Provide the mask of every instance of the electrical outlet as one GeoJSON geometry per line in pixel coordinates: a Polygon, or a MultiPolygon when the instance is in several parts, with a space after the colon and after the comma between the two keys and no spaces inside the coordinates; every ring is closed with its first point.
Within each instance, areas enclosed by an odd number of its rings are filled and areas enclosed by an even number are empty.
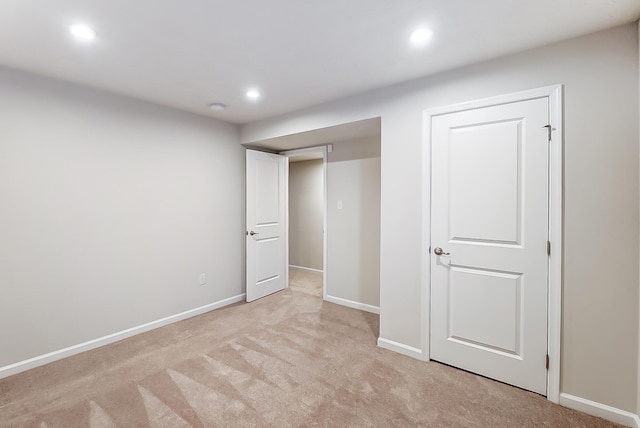
{"type": "Polygon", "coordinates": [[[199,277],[199,281],[200,285],[205,285],[206,283],[206,275],[205,273],[201,273],[199,277]]]}

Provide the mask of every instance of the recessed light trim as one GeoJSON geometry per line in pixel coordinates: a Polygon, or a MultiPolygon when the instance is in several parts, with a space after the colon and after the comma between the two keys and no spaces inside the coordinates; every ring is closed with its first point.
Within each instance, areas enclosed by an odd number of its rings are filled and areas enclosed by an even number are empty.
{"type": "Polygon", "coordinates": [[[253,100],[259,99],[261,96],[261,94],[259,90],[255,89],[251,89],[246,92],[246,97],[253,100]]]}
{"type": "Polygon", "coordinates": [[[90,27],[86,25],[82,24],[75,24],[70,26],[69,25],[69,30],[73,36],[74,36],[78,39],[85,41],[90,41],[96,39],[96,32],[90,27]]]}
{"type": "Polygon", "coordinates": [[[209,109],[213,111],[220,111],[226,109],[226,105],[224,103],[218,102],[216,102],[209,105],[209,109]]]}
{"type": "Polygon", "coordinates": [[[433,36],[433,32],[427,28],[421,28],[413,31],[409,38],[410,43],[414,45],[423,45],[430,41],[433,36]]]}

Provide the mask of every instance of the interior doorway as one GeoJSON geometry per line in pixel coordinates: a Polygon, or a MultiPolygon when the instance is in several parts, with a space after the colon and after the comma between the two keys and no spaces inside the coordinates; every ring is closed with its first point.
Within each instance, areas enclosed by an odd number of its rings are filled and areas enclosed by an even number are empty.
{"type": "MultiPolygon", "coordinates": [[[[289,190],[289,166],[295,164],[300,158],[310,160],[315,156],[324,160],[323,179],[324,185],[322,270],[318,272],[322,277],[322,300],[377,314],[380,310],[380,266],[381,120],[377,117],[358,121],[255,141],[244,146],[248,149],[263,151],[285,159],[285,177],[282,181],[289,190]]],[[[286,276],[285,283],[289,287],[289,264],[300,267],[309,267],[303,263],[289,260],[289,215],[288,196],[286,196],[287,206],[282,211],[287,217],[285,231],[286,253],[282,259],[282,266],[286,276]]],[[[293,277],[302,271],[317,273],[310,270],[291,271],[293,277]]],[[[247,270],[249,273],[249,261],[247,257],[247,270]]],[[[247,234],[252,229],[248,225],[247,234]]]]}
{"type": "Polygon", "coordinates": [[[326,294],[325,282],[326,272],[326,185],[326,146],[287,151],[280,153],[288,158],[288,196],[287,200],[288,226],[288,251],[287,255],[289,275],[288,286],[297,291],[324,298],[326,294]]]}

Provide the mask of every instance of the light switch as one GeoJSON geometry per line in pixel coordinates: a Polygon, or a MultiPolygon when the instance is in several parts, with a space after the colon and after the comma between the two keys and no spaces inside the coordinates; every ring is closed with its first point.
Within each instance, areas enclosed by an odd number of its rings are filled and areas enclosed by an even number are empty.
{"type": "Polygon", "coordinates": [[[338,210],[342,210],[343,208],[343,202],[342,200],[338,200],[337,203],[337,208],[338,210]]]}

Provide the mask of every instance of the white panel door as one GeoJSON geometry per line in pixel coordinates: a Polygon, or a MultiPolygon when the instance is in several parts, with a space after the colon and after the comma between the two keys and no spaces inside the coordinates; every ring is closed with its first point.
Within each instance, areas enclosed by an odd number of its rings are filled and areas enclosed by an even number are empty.
{"type": "Polygon", "coordinates": [[[431,358],[464,369],[542,394],[546,394],[548,239],[548,138],[549,109],[548,98],[544,97],[432,116],[432,128],[431,318],[431,358]]]}
{"type": "Polygon", "coordinates": [[[252,150],[246,150],[246,265],[246,300],[249,302],[284,289],[286,285],[286,237],[285,228],[286,210],[285,201],[286,157],[252,150]]]}

